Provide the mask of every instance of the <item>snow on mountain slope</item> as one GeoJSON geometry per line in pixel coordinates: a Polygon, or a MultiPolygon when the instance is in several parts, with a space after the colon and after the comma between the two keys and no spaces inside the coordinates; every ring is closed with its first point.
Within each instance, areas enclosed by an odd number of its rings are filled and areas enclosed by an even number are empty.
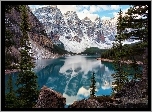
{"type": "MultiPolygon", "coordinates": [[[[60,9],[57,8],[57,6],[51,6],[50,4],[50,6],[39,8],[34,11],[35,16],[42,22],[45,27],[46,32],[49,37],[53,40],[54,43],[59,44],[62,42],[64,44],[65,50],[77,53],[83,52],[86,48],[93,47],[97,47],[101,49],[107,49],[112,47],[112,43],[114,42],[116,33],[117,33],[116,26],[116,18],[112,18],[108,20],[101,20],[101,18],[96,18],[94,23],[87,17],[83,18],[85,19],[80,20],[77,15],[76,12],[70,11],[69,11],[64,14],[61,13],[60,9]]],[[[126,40],[125,43],[129,43],[134,42],[136,41],[130,40],[126,40]]]]}
{"type": "Polygon", "coordinates": [[[59,56],[56,54],[54,54],[42,47],[31,39],[30,40],[30,44],[31,46],[29,47],[33,48],[29,51],[32,53],[33,53],[33,57],[36,59],[41,59],[54,58],[59,56]]]}

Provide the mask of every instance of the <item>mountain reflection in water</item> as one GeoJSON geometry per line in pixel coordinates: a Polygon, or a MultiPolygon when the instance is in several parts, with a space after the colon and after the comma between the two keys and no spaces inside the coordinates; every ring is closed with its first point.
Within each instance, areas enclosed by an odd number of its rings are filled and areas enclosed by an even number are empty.
{"type": "MultiPolygon", "coordinates": [[[[65,98],[66,96],[66,103],[67,105],[72,103],[76,100],[81,100],[81,99],[89,97],[90,93],[91,77],[93,72],[95,72],[96,85],[97,89],[96,90],[96,94],[97,96],[102,95],[110,95],[112,90],[111,87],[113,78],[112,78],[111,74],[115,73],[114,72],[112,65],[112,63],[106,62],[101,62],[100,60],[96,60],[96,58],[91,56],[87,56],[75,55],[77,56],[63,57],[56,59],[48,59],[36,60],[36,66],[34,70],[38,77],[38,81],[39,89],[44,85],[56,91],[61,93],[65,98]]],[[[13,76],[13,82],[15,82],[16,76],[16,72],[13,76]]],[[[9,76],[5,75],[5,82],[7,81],[8,77],[9,76]]]]}
{"type": "MultiPolygon", "coordinates": [[[[40,88],[44,85],[48,86],[50,88],[59,92],[63,94],[64,97],[66,97],[66,103],[69,104],[73,103],[75,101],[73,100],[78,100],[89,97],[90,92],[91,78],[93,72],[95,72],[96,80],[97,91],[96,95],[107,95],[111,94],[111,87],[112,79],[111,74],[114,73],[114,70],[105,65],[108,63],[104,64],[102,64],[100,60],[95,60],[97,59],[90,56],[82,56],[78,55],[76,56],[72,56],[64,58],[59,58],[54,60],[53,59],[51,63],[44,68],[37,72],[35,73],[39,76],[38,81],[40,88]]],[[[38,63],[36,64],[41,65],[41,63],[38,63]]]]}

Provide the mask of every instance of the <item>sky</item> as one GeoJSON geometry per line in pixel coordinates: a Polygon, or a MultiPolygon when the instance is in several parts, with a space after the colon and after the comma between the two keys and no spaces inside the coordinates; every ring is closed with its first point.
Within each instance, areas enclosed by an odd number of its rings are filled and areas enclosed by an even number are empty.
{"type": "MultiPolygon", "coordinates": [[[[129,8],[131,6],[127,5],[57,5],[57,9],[58,7],[62,13],[63,14],[67,12],[68,11],[75,11],[80,19],[85,19],[83,18],[88,17],[93,21],[98,17],[99,17],[103,20],[108,19],[115,17],[117,17],[117,15],[120,9],[124,12],[122,13],[125,14],[125,13],[129,8]]],[[[48,5],[29,5],[29,6],[32,10],[32,11],[36,9],[34,8],[38,8],[43,7],[48,5]]]]}

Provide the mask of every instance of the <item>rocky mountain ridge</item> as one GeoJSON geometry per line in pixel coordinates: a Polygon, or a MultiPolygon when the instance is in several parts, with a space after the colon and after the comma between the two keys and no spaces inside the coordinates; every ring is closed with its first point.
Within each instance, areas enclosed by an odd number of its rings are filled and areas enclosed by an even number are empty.
{"type": "MultiPolygon", "coordinates": [[[[91,18],[85,17],[84,19],[80,20],[76,12],[74,11],[68,11],[64,14],[62,14],[60,9],[56,6],[49,5],[49,6],[44,7],[36,9],[33,13],[44,26],[44,27],[49,38],[52,39],[53,42],[57,44],[63,43],[66,50],[69,51],[76,53],[78,53],[83,52],[86,48],[93,47],[97,47],[101,49],[107,49],[112,47],[112,43],[114,42],[116,33],[117,33],[116,24],[116,18],[112,18],[108,20],[101,20],[100,16],[99,18],[98,16],[93,23],[90,19],[91,18]]],[[[127,42],[131,42],[131,40],[127,40],[127,42]]]]}
{"type": "MultiPolygon", "coordinates": [[[[48,38],[45,30],[43,24],[39,22],[39,21],[32,12],[28,6],[27,5],[27,9],[29,18],[30,30],[29,29],[28,34],[30,38],[30,42],[32,47],[31,52],[33,52],[33,54],[32,56],[37,59],[46,58],[51,58],[57,55],[55,54],[53,54],[52,51],[53,47],[53,43],[51,39],[48,38]]],[[[21,12],[13,8],[10,13],[5,13],[5,21],[6,29],[10,30],[10,32],[14,35],[13,38],[13,39],[16,44],[16,45],[12,47],[12,52],[15,57],[19,58],[20,40],[21,37],[22,39],[22,34],[20,26],[21,20],[21,12]]]]}

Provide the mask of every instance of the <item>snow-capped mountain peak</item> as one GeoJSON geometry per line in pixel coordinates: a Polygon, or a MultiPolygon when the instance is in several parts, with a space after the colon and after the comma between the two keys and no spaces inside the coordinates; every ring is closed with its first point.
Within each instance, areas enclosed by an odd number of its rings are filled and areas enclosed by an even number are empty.
{"type": "Polygon", "coordinates": [[[39,19],[39,21],[43,23],[44,26],[48,36],[52,39],[54,43],[60,44],[61,42],[64,44],[65,50],[70,51],[75,53],[79,53],[83,51],[87,48],[90,47],[97,47],[101,49],[105,49],[113,47],[112,46],[112,44],[115,39],[116,31],[117,33],[116,27],[116,23],[117,19],[116,18],[112,18],[108,20],[101,20],[101,18],[100,17],[96,18],[94,22],[91,21],[90,18],[86,17],[84,19],[80,20],[76,12],[72,11],[67,11],[66,13],[62,14],[60,10],[61,9],[58,9],[56,5],[50,5],[52,6],[42,7],[44,8],[39,8],[34,12],[35,16],[39,19]]]}

